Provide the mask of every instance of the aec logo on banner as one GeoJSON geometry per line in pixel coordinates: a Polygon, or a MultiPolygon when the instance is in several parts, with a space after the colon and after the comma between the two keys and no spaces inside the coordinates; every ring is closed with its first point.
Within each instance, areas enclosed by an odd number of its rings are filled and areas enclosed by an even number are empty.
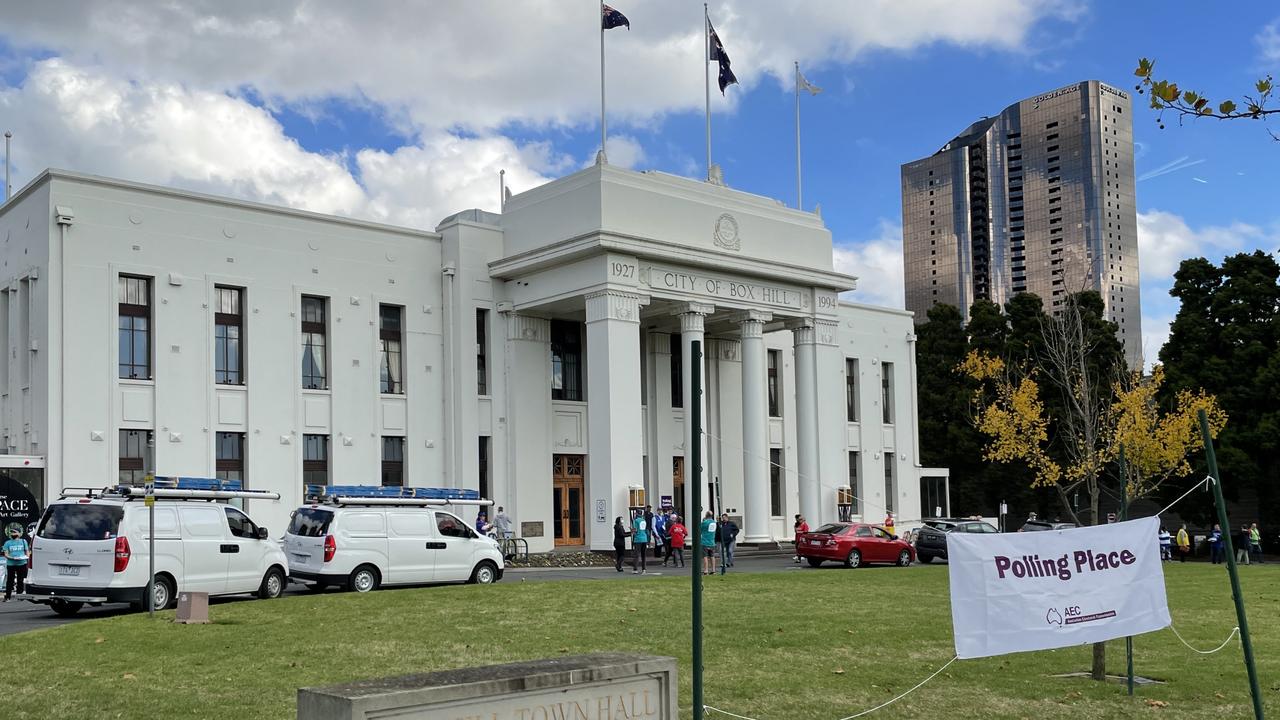
{"type": "Polygon", "coordinates": [[[982,535],[957,533],[948,534],[948,555],[955,647],[959,658],[975,658],[1014,652],[1057,648],[1101,641],[1158,630],[1170,625],[1158,540],[1158,518],[1145,519],[1071,530],[982,535]]]}

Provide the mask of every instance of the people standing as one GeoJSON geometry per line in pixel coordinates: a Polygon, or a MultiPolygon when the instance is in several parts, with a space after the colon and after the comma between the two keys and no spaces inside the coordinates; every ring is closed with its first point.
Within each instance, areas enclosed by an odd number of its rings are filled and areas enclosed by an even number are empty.
{"type": "Polygon", "coordinates": [[[674,527],[678,520],[678,516],[673,511],[668,508],[663,508],[664,519],[662,539],[661,537],[662,547],[663,566],[665,567],[672,559],[673,540],[672,535],[674,527]]]}
{"type": "Polygon", "coordinates": [[[739,533],[739,527],[731,520],[727,514],[722,513],[720,519],[722,554],[722,571],[726,568],[734,567],[734,554],[736,539],[739,533]]]}
{"type": "Polygon", "coordinates": [[[621,516],[615,518],[614,533],[614,539],[613,543],[615,554],[615,568],[618,573],[623,572],[623,563],[625,552],[625,540],[629,533],[627,531],[623,523],[621,516]]]}
{"type": "Polygon", "coordinates": [[[1176,538],[1176,543],[1179,555],[1179,561],[1184,563],[1191,550],[1190,539],[1187,529],[1186,524],[1182,523],[1178,531],[1176,538]]]}
{"type": "Polygon", "coordinates": [[[477,515],[475,523],[475,530],[482,536],[490,534],[490,526],[487,520],[486,514],[484,511],[480,511],[477,515]]]}
{"type": "Polygon", "coordinates": [[[884,523],[884,529],[892,536],[896,536],[895,527],[895,523],[894,516],[892,511],[888,511],[884,523]]]}
{"type": "MultiPolygon", "coordinates": [[[[645,521],[650,535],[652,536],[654,527],[654,515],[650,506],[646,506],[644,512],[645,521]]],[[[649,539],[652,540],[652,537],[649,539]]]]}
{"type": "Polygon", "coordinates": [[[637,511],[632,522],[633,574],[643,574],[647,573],[646,558],[646,549],[649,538],[649,524],[644,511],[637,511]]]}
{"type": "Polygon", "coordinates": [[[9,601],[15,589],[20,595],[24,590],[25,581],[27,574],[27,564],[29,552],[29,546],[26,540],[21,537],[21,529],[13,525],[8,532],[9,540],[2,545],[2,554],[5,559],[6,571],[4,594],[4,601],[9,601]]]}
{"type": "Polygon", "coordinates": [[[1158,535],[1161,557],[1161,561],[1168,561],[1172,559],[1172,538],[1170,534],[1164,526],[1160,526],[1158,535]]]}
{"type": "Polygon", "coordinates": [[[801,543],[802,535],[809,531],[809,526],[800,513],[796,513],[793,527],[794,529],[794,542],[796,554],[793,559],[798,565],[801,561],[798,551],[801,543]]]}
{"type": "Polygon", "coordinates": [[[668,553],[668,557],[674,567],[677,559],[681,568],[685,567],[684,552],[683,553],[688,531],[678,515],[673,514],[669,528],[668,545],[669,549],[668,553]]]}
{"type": "Polygon", "coordinates": [[[1250,557],[1249,553],[1250,541],[1250,528],[1246,525],[1241,525],[1240,531],[1234,540],[1237,563],[1250,564],[1250,557]]]}
{"type": "Polygon", "coordinates": [[[712,512],[708,509],[700,525],[700,542],[703,554],[702,563],[702,571],[704,575],[712,575],[716,572],[717,532],[717,525],[712,512]]]}
{"type": "Polygon", "coordinates": [[[653,517],[652,538],[652,544],[654,559],[663,559],[665,564],[665,557],[663,553],[665,535],[667,531],[666,527],[667,519],[665,511],[661,508],[653,517]]]}
{"type": "Polygon", "coordinates": [[[1261,548],[1261,534],[1256,522],[1251,524],[1249,531],[1249,549],[1255,563],[1263,563],[1261,548]]]}
{"type": "Polygon", "coordinates": [[[493,522],[499,538],[504,540],[512,538],[512,525],[509,517],[502,506],[499,506],[493,522]]]}
{"type": "Polygon", "coordinates": [[[1211,564],[1218,564],[1224,561],[1224,549],[1223,534],[1222,530],[1218,524],[1214,524],[1213,528],[1208,538],[1210,548],[1211,564]]]}

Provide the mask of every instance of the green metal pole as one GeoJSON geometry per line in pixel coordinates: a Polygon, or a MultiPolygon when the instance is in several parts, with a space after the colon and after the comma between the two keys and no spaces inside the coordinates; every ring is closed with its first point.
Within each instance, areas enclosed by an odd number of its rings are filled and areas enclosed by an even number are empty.
{"type": "Polygon", "coordinates": [[[694,339],[691,343],[690,356],[687,360],[691,385],[691,445],[687,462],[691,467],[693,556],[694,570],[691,574],[692,580],[692,699],[694,720],[702,720],[704,716],[703,687],[702,600],[702,557],[701,536],[702,518],[701,495],[702,470],[701,466],[702,428],[701,398],[702,392],[701,382],[702,342],[694,339]]]}
{"type": "Polygon", "coordinates": [[[1227,564],[1243,649],[1244,658],[1249,680],[1255,720],[1263,720],[1264,716],[1260,689],[1247,620],[1227,515],[1213,443],[1205,410],[1199,410],[1198,416],[1209,472],[1209,481],[1213,488],[1218,520],[1222,533],[1227,556],[1227,564]]]}
{"type": "MultiPolygon", "coordinates": [[[[1127,479],[1127,468],[1124,448],[1122,444],[1119,453],[1119,472],[1122,485],[1121,508],[1120,520],[1124,522],[1128,520],[1129,491],[1127,479]]],[[[1127,691],[1130,696],[1134,696],[1133,636],[1126,636],[1127,691]]]]}

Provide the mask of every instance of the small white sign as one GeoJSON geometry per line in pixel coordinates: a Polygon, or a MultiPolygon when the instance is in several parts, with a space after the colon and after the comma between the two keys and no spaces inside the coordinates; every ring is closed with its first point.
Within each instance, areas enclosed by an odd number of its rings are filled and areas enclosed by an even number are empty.
{"type": "Polygon", "coordinates": [[[596,499],[596,523],[607,523],[607,514],[606,501],[603,499],[596,499]]]}
{"type": "Polygon", "coordinates": [[[1143,519],[1069,530],[995,534],[948,533],[947,539],[955,650],[961,659],[1073,646],[1155,631],[1171,625],[1158,540],[1159,519],[1143,519]]]}

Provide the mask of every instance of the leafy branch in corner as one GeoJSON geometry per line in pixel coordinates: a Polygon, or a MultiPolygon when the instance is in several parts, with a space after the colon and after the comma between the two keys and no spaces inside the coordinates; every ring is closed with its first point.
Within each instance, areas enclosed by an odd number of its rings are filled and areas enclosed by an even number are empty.
{"type": "MultiPolygon", "coordinates": [[[[1257,80],[1254,87],[1256,95],[1244,94],[1241,99],[1241,104],[1229,99],[1215,103],[1201,93],[1189,90],[1183,90],[1174,82],[1156,79],[1153,74],[1154,61],[1143,57],[1134,73],[1141,81],[1134,89],[1140,94],[1149,94],[1151,108],[1158,111],[1157,124],[1164,129],[1164,112],[1176,113],[1180,124],[1187,117],[1232,120],[1240,119],[1265,120],[1271,115],[1280,114],[1280,108],[1267,104],[1274,100],[1273,93],[1275,87],[1271,74],[1257,80]]],[[[1280,142],[1280,135],[1273,131],[1267,130],[1273,139],[1280,142]]]]}

